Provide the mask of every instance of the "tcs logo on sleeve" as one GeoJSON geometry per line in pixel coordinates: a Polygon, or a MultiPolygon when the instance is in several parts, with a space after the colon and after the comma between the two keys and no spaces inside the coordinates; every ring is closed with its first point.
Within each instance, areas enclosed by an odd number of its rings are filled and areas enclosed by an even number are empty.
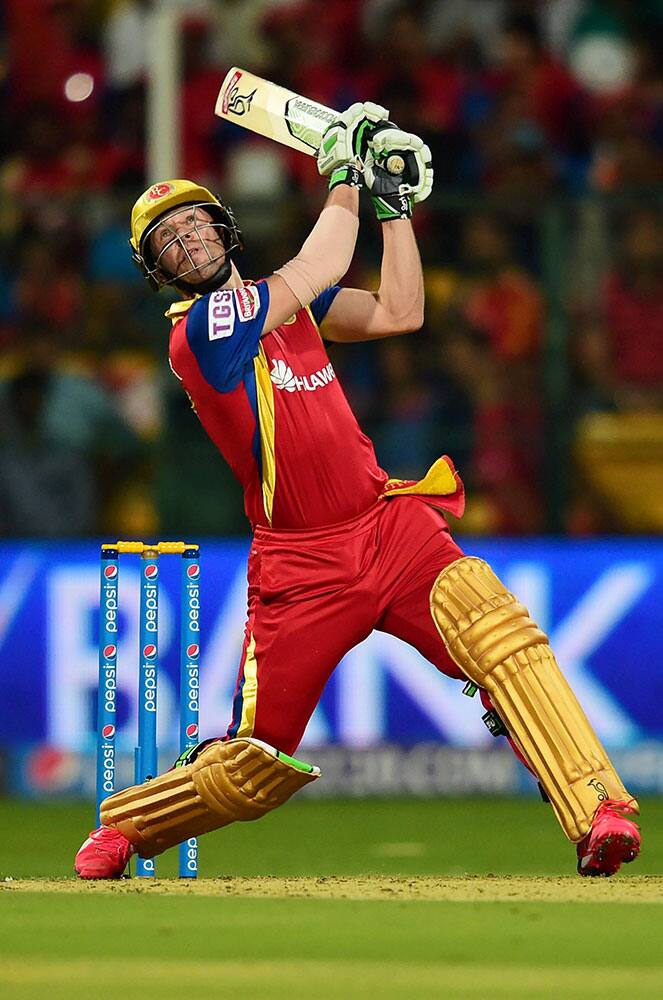
{"type": "Polygon", "coordinates": [[[222,290],[212,293],[209,300],[208,309],[208,337],[210,341],[230,337],[233,333],[236,320],[246,322],[255,318],[258,312],[260,303],[258,290],[253,286],[244,286],[239,288],[222,290]]]}

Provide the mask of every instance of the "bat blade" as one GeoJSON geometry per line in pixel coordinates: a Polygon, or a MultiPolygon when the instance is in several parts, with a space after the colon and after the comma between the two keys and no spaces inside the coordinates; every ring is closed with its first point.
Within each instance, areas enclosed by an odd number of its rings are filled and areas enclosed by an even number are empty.
{"type": "Polygon", "coordinates": [[[336,111],[237,67],[233,67],[228,72],[221,86],[215,109],[216,115],[261,135],[312,156],[317,155],[323,133],[338,116],[336,111]]]}

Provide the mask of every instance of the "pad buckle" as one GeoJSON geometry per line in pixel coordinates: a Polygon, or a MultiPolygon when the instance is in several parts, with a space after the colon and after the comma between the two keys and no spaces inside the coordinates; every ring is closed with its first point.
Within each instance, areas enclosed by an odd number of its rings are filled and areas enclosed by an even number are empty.
{"type": "Polygon", "coordinates": [[[187,748],[181,753],[172,766],[171,770],[189,765],[193,763],[203,750],[213,743],[220,742],[220,738],[208,738],[191,747],[187,748]]]}
{"type": "Polygon", "coordinates": [[[482,716],[482,720],[493,737],[507,735],[507,729],[497,712],[495,709],[488,711],[482,716]]]}

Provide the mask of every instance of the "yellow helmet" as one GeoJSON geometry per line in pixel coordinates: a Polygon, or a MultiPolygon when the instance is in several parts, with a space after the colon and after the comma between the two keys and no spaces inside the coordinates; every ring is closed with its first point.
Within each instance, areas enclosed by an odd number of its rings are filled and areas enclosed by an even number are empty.
{"type": "MultiPolygon", "coordinates": [[[[153,184],[136,200],[131,213],[131,233],[129,241],[132,248],[134,260],[152,287],[157,288],[170,283],[186,293],[194,291],[210,291],[211,287],[192,286],[183,281],[167,277],[160,272],[151,256],[148,239],[163,215],[180,206],[191,205],[207,209],[222,230],[226,254],[237,249],[243,249],[243,239],[231,209],[209,190],[201,185],[186,179],[174,179],[153,184]]],[[[213,279],[213,287],[218,287],[228,279],[230,272],[229,261],[213,279]]]]}

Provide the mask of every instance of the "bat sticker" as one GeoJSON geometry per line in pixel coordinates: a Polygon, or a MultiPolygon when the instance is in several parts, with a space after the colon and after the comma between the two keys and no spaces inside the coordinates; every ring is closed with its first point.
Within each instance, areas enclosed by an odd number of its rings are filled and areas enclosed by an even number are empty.
{"type": "Polygon", "coordinates": [[[247,113],[250,109],[252,100],[255,95],[257,88],[247,95],[241,95],[238,90],[237,86],[235,86],[230,96],[227,107],[229,112],[239,117],[247,113]]]}
{"type": "Polygon", "coordinates": [[[230,79],[223,93],[222,104],[222,108],[223,114],[227,114],[229,107],[229,102],[236,88],[236,86],[242,76],[242,72],[238,69],[230,79]]]}
{"type": "Polygon", "coordinates": [[[238,85],[243,75],[241,71],[237,70],[230,79],[223,94],[222,103],[222,109],[224,114],[230,113],[241,116],[247,113],[250,109],[252,100],[255,95],[257,88],[247,95],[240,95],[238,85]]]}
{"type": "Polygon", "coordinates": [[[295,96],[287,101],[285,111],[285,119],[288,130],[294,137],[306,145],[316,154],[319,147],[321,135],[336,116],[334,112],[330,112],[326,109],[299,96],[295,96]],[[316,127],[311,126],[311,116],[322,123],[316,127]]]}

